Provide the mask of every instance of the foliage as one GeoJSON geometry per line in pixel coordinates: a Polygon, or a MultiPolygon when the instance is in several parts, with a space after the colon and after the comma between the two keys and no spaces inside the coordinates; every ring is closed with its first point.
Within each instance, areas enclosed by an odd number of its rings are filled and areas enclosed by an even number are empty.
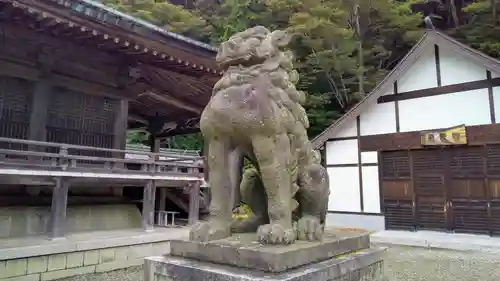
{"type": "Polygon", "coordinates": [[[127,144],[141,144],[148,145],[148,140],[149,136],[146,131],[142,130],[128,130],[126,136],[126,140],[127,144]]]}
{"type": "MultiPolygon", "coordinates": [[[[127,5],[118,3],[119,0],[105,0],[106,4],[174,31],[213,44],[217,44],[227,39],[233,34],[255,25],[263,25],[271,29],[287,29],[296,35],[291,47],[295,55],[295,65],[301,75],[298,87],[308,93],[307,109],[311,125],[309,133],[313,136],[320,132],[334,120],[342,115],[354,104],[366,95],[407,52],[421,36],[425,30],[422,23],[423,14],[415,12],[415,4],[423,5],[424,0],[222,0],[191,0],[194,8],[188,9],[165,2],[158,2],[145,0],[127,5]]],[[[443,1],[425,1],[424,8],[426,14],[435,13],[455,25],[443,25],[449,33],[463,41],[495,57],[500,57],[500,28],[498,22],[499,0],[463,0],[443,1]],[[432,8],[437,3],[441,6],[456,5],[439,9],[432,8]],[[457,12],[453,7],[463,10],[457,12]]],[[[199,134],[198,136],[176,137],[169,141],[174,147],[195,147],[201,145],[199,134]]]]}
{"type": "Polygon", "coordinates": [[[500,28],[499,19],[497,15],[500,8],[500,1],[488,0],[480,0],[472,3],[464,8],[464,12],[468,14],[469,20],[465,24],[456,29],[450,31],[451,35],[465,42],[473,47],[482,51],[494,57],[500,57],[500,28]]]}

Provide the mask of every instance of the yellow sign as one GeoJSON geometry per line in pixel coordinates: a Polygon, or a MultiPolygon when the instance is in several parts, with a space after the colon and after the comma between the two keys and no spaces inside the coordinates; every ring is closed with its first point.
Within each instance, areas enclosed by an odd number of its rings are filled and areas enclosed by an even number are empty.
{"type": "Polygon", "coordinates": [[[463,145],[467,144],[467,140],[466,127],[464,124],[459,126],[451,127],[451,128],[433,131],[429,131],[421,132],[421,144],[427,146],[433,146],[456,145],[463,145]]]}

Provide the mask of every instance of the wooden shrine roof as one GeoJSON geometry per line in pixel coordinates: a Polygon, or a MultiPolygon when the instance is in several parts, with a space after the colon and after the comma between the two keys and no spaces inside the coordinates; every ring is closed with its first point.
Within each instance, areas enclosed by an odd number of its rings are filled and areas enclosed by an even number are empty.
{"type": "Polygon", "coordinates": [[[147,120],[151,117],[160,116],[166,121],[178,123],[176,133],[183,133],[180,127],[193,127],[210,97],[212,87],[222,74],[215,61],[216,48],[171,32],[149,23],[130,16],[91,0],[0,0],[0,16],[18,24],[25,26],[49,36],[71,41],[86,47],[100,50],[112,55],[123,56],[129,63],[130,81],[126,82],[124,97],[131,101],[129,112],[139,119],[147,120]]]}

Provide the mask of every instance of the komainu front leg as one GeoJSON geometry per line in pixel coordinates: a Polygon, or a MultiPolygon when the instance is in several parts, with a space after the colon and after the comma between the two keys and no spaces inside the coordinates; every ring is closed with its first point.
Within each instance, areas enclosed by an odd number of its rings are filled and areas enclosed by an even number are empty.
{"type": "Polygon", "coordinates": [[[211,139],[209,142],[208,156],[209,172],[209,183],[211,190],[210,215],[208,221],[200,221],[193,225],[190,232],[190,240],[206,242],[205,241],[221,239],[225,238],[231,235],[230,227],[232,216],[231,208],[233,203],[228,200],[228,195],[233,192],[228,172],[229,154],[231,151],[229,141],[222,139],[211,139]]]}
{"type": "Polygon", "coordinates": [[[299,240],[304,240],[308,241],[321,240],[323,233],[326,216],[329,193],[329,184],[328,175],[326,169],[319,164],[313,164],[306,169],[300,176],[300,182],[301,188],[297,196],[301,212],[301,216],[297,224],[297,236],[299,240]]]}
{"type": "Polygon", "coordinates": [[[287,134],[276,137],[262,136],[256,136],[252,141],[252,143],[257,161],[259,165],[262,182],[267,196],[268,206],[268,214],[270,223],[265,225],[260,226],[257,232],[258,240],[264,244],[290,244],[294,242],[296,237],[292,224],[291,196],[291,177],[288,169],[290,153],[290,144],[287,134]]]}

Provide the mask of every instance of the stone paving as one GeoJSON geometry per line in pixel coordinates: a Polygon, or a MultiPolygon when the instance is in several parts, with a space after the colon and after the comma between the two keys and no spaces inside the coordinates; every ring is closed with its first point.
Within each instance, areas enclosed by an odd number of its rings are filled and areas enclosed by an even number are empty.
{"type": "MultiPolygon", "coordinates": [[[[500,256],[490,253],[466,251],[455,251],[393,246],[388,251],[385,258],[386,270],[386,275],[381,281],[496,281],[500,280],[500,256]]],[[[59,281],[142,281],[142,268],[134,268],[123,271],[116,271],[103,274],[82,276],[65,279],[59,281]]]]}

